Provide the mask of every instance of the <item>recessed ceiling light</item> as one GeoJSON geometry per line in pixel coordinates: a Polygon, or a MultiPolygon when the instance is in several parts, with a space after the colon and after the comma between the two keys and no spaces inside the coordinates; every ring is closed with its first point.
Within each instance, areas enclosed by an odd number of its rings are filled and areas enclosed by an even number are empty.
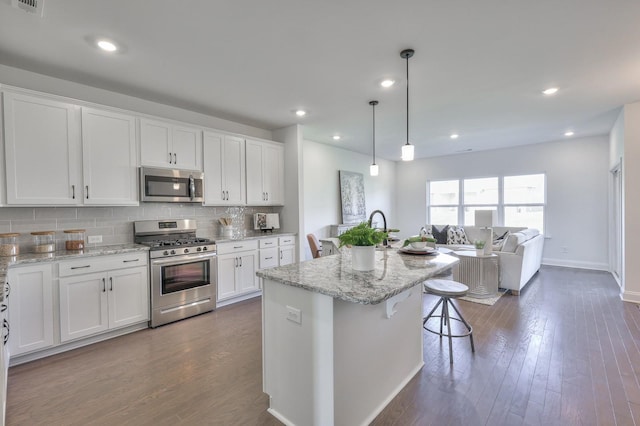
{"type": "Polygon", "coordinates": [[[98,47],[99,47],[103,50],[109,52],[113,52],[117,50],[118,49],[116,45],[112,42],[104,39],[102,39],[97,42],[98,47]]]}
{"type": "Polygon", "coordinates": [[[543,94],[546,95],[552,95],[557,93],[559,89],[555,87],[553,87],[542,91],[543,94]]]}
{"type": "Polygon", "coordinates": [[[382,87],[387,88],[392,86],[393,84],[394,86],[395,81],[390,79],[384,79],[380,84],[382,87]]]}
{"type": "Polygon", "coordinates": [[[333,140],[337,140],[336,141],[341,139],[341,136],[339,135],[334,135],[333,138],[333,140]]]}
{"type": "Polygon", "coordinates": [[[302,110],[298,110],[294,113],[299,117],[302,117],[306,115],[307,113],[306,111],[302,110]]]}
{"type": "Polygon", "coordinates": [[[568,131],[563,134],[568,137],[570,136],[573,136],[574,134],[574,132],[572,131],[568,131]]]}
{"type": "Polygon", "coordinates": [[[456,139],[460,136],[458,134],[454,133],[450,135],[450,138],[452,139],[456,139]]]}

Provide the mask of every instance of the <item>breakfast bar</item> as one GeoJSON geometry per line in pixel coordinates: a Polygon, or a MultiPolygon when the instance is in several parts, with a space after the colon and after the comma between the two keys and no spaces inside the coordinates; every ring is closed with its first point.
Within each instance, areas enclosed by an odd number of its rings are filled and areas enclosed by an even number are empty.
{"type": "Polygon", "coordinates": [[[459,260],[443,253],[434,256],[401,254],[395,249],[376,250],[375,269],[366,273],[352,270],[350,249],[343,249],[339,254],[258,272],[263,288],[263,391],[269,395],[269,412],[287,425],[365,425],[371,422],[423,366],[422,321],[422,281],[449,271],[459,260]]]}

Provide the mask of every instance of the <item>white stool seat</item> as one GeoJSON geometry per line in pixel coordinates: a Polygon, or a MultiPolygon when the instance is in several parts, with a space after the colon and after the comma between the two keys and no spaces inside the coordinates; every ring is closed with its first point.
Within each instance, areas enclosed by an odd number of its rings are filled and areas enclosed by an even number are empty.
{"type": "Polygon", "coordinates": [[[441,296],[445,296],[453,298],[465,296],[469,289],[467,285],[452,280],[440,279],[432,279],[424,282],[424,286],[425,290],[435,295],[441,296]]]}

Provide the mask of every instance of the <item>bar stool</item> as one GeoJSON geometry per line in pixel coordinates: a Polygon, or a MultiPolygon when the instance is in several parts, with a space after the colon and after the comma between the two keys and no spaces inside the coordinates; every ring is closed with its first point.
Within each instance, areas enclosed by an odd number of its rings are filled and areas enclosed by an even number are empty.
{"type": "Polygon", "coordinates": [[[449,347],[450,363],[453,364],[452,347],[452,338],[469,336],[470,338],[472,352],[475,352],[471,325],[466,321],[456,306],[451,300],[466,295],[469,289],[466,285],[452,280],[442,279],[432,279],[424,282],[424,291],[441,297],[427,316],[423,317],[423,328],[428,331],[438,335],[442,338],[443,335],[449,338],[449,347]],[[468,331],[461,334],[452,334],[451,327],[451,319],[463,323],[468,331]],[[440,327],[439,332],[428,327],[427,323],[430,318],[440,318],[440,327]],[[457,313],[458,317],[450,316],[449,306],[453,307],[454,311],[457,313]],[[439,315],[434,315],[435,311],[442,304],[442,309],[439,315]],[[447,327],[446,332],[443,332],[443,324],[447,327]]]}

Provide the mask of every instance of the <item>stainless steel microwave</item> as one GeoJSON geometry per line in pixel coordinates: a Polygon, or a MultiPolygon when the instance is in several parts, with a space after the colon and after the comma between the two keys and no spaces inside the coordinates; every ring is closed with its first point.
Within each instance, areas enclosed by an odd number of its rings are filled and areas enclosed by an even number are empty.
{"type": "Polygon", "coordinates": [[[146,202],[187,202],[202,203],[204,199],[203,192],[203,187],[204,173],[197,171],[176,170],[144,167],[140,167],[140,191],[141,201],[146,202]]]}

